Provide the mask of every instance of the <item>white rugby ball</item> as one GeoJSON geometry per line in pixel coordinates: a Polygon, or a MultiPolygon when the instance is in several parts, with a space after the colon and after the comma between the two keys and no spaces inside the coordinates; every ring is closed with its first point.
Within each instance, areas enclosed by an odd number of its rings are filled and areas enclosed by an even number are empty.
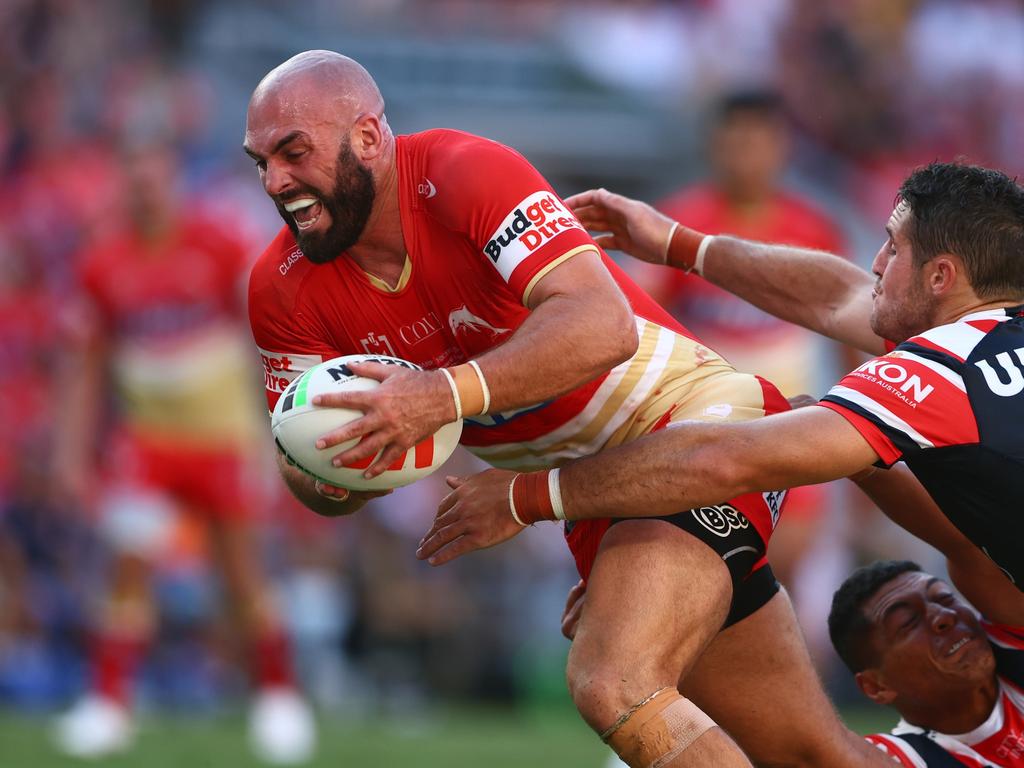
{"type": "Polygon", "coordinates": [[[385,490],[407,485],[432,473],[446,461],[457,446],[462,430],[462,420],[443,425],[436,433],[410,449],[377,477],[368,480],[362,475],[376,457],[365,459],[350,466],[334,467],[331,463],[332,458],[356,444],[356,439],[319,451],[314,445],[320,437],[362,416],[361,412],[350,409],[312,406],[312,400],[318,394],[372,390],[380,385],[376,380],[357,376],[348,367],[348,363],[373,362],[420,370],[420,366],[398,358],[378,355],[360,354],[334,358],[309,369],[289,385],[278,400],[272,415],[272,430],[276,442],[287,458],[304,472],[325,483],[353,490],[385,490]]]}

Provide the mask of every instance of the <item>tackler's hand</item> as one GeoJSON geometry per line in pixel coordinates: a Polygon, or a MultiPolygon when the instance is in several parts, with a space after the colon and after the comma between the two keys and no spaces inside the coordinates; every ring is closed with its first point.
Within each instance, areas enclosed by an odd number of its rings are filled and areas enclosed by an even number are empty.
{"type": "Polygon", "coordinates": [[[512,516],[509,500],[509,488],[517,473],[492,469],[464,479],[449,477],[445,479],[453,490],[441,502],[431,529],[424,536],[416,552],[417,558],[426,560],[432,565],[441,565],[471,551],[493,546],[511,538],[525,527],[512,516]]]}
{"type": "Polygon", "coordinates": [[[675,222],[649,205],[602,189],[585,192],[569,197],[565,201],[586,228],[597,233],[593,240],[604,249],[621,251],[641,260],[656,264],[667,264],[668,241],[675,222]]]}

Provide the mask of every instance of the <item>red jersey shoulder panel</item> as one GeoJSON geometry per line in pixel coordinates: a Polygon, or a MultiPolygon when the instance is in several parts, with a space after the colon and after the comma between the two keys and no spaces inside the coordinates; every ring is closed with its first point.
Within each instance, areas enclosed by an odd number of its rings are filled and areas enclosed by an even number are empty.
{"type": "MultiPolygon", "coordinates": [[[[971,407],[962,377],[940,363],[901,348],[863,364],[849,374],[830,390],[823,404],[844,415],[851,412],[861,418],[848,420],[875,446],[879,434],[869,436],[869,432],[882,433],[901,455],[921,449],[976,443],[979,439],[978,426],[971,407]]],[[[889,461],[895,458],[882,455],[883,460],[889,461]]]]}
{"type": "Polygon", "coordinates": [[[462,235],[474,245],[483,260],[497,270],[513,292],[525,303],[532,281],[549,266],[582,250],[598,250],[590,236],[537,170],[515,150],[490,140],[453,130],[435,130],[397,138],[399,165],[405,164],[403,189],[416,191],[410,206],[415,210],[422,210],[444,228],[462,235]]]}

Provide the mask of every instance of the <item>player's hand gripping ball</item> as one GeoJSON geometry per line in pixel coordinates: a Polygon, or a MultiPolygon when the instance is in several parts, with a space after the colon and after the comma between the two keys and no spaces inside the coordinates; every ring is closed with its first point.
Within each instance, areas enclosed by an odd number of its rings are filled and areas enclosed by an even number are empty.
{"type": "Polygon", "coordinates": [[[375,355],[348,355],[324,362],[308,370],[288,386],[277,402],[272,417],[272,430],[276,443],[287,459],[301,470],[324,483],[352,490],[369,491],[386,490],[410,484],[432,473],[446,461],[457,446],[462,430],[462,420],[444,425],[435,433],[409,450],[375,478],[367,479],[362,475],[377,457],[370,457],[348,466],[334,467],[331,463],[332,457],[356,444],[357,439],[341,444],[329,450],[317,450],[315,444],[319,437],[362,416],[361,412],[349,409],[313,406],[312,401],[316,395],[348,391],[370,390],[379,386],[379,382],[355,375],[348,367],[348,363],[372,362],[402,366],[414,370],[422,370],[415,364],[398,358],[375,355]]]}

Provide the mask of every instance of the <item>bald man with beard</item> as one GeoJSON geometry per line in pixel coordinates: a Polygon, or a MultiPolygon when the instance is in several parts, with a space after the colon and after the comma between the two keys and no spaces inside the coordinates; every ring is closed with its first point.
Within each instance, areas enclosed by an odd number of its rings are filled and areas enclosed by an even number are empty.
{"type": "MultiPolygon", "coordinates": [[[[524,470],[546,468],[632,440],[683,419],[738,421],[789,408],[772,384],[735,370],[664,312],[608,259],[541,175],[518,152],[460,131],[436,130],[394,137],[384,115],[384,102],[374,81],[357,62],[332,52],[309,51],[282,63],[257,86],[249,106],[244,146],[286,224],[254,267],[250,282],[250,321],[264,362],[270,406],[300,373],[339,354],[378,353],[409,359],[426,370],[416,371],[369,362],[350,366],[355,373],[382,382],[373,392],[320,396],[315,405],[354,408],[364,415],[316,441],[337,465],[357,465],[373,477],[443,425],[464,416],[463,445],[494,466],[524,470]],[[356,437],[360,442],[344,451],[337,446],[356,437]]],[[[566,527],[567,542],[588,587],[587,610],[580,620],[566,672],[573,700],[585,721],[630,765],[639,766],[882,766],[885,759],[842,726],[816,679],[788,600],[768,567],[765,552],[785,495],[754,494],[649,520],[604,519],[566,527]]],[[[320,515],[351,515],[375,495],[324,485],[278,457],[283,477],[296,496],[320,515]]],[[[518,487],[514,479],[507,489],[511,511],[527,497],[543,497],[558,517],[558,484],[518,487]]]]}

